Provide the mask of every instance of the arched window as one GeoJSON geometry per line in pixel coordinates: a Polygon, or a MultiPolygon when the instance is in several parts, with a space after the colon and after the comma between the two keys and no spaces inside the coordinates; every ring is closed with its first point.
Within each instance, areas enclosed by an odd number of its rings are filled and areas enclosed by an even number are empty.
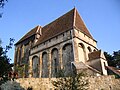
{"type": "Polygon", "coordinates": [[[52,58],[51,65],[51,76],[53,77],[57,77],[57,75],[59,71],[59,62],[58,49],[54,48],[51,53],[51,60],[52,58]]]}
{"type": "Polygon", "coordinates": [[[73,48],[71,43],[67,43],[69,44],[65,44],[62,50],[62,58],[64,71],[65,76],[69,76],[71,74],[72,70],[71,62],[73,62],[74,61],[73,48]]]}
{"type": "Polygon", "coordinates": [[[92,52],[92,49],[88,46],[87,48],[89,52],[92,52]]]}
{"type": "Polygon", "coordinates": [[[79,58],[79,61],[85,62],[86,60],[86,56],[85,47],[83,43],[79,43],[78,48],[78,52],[79,56],[78,54],[79,58]]]}
{"type": "Polygon", "coordinates": [[[38,78],[39,76],[39,69],[40,71],[39,66],[40,68],[39,64],[39,60],[38,56],[34,56],[32,59],[32,66],[33,76],[34,78],[38,78]]]}
{"type": "Polygon", "coordinates": [[[48,63],[48,57],[47,52],[43,52],[42,55],[42,77],[44,78],[48,78],[49,76],[49,72],[48,65],[49,61],[48,63]]]}

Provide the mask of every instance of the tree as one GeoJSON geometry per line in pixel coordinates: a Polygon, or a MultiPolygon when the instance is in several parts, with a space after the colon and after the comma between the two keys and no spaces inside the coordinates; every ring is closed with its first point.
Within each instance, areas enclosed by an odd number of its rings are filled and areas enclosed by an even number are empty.
{"type": "MultiPolygon", "coordinates": [[[[4,8],[5,3],[9,1],[7,0],[0,0],[0,8],[4,8]]],[[[0,13],[0,18],[1,18],[3,13],[0,13]]]]}
{"type": "Polygon", "coordinates": [[[77,74],[71,75],[69,77],[65,77],[63,72],[61,72],[58,74],[62,76],[58,78],[57,77],[55,81],[52,81],[53,87],[54,85],[56,89],[61,90],[87,90],[88,89],[87,84],[88,86],[88,82],[87,79],[83,78],[85,79],[82,78],[86,76],[85,73],[81,72],[77,74]]]}
{"type": "Polygon", "coordinates": [[[19,73],[18,74],[18,77],[22,77],[23,78],[28,76],[28,72],[29,66],[28,64],[24,64],[20,66],[15,66],[14,70],[15,68],[15,72],[19,73]]]}
{"type": "Polygon", "coordinates": [[[116,51],[115,52],[114,50],[113,55],[111,55],[106,52],[104,53],[107,60],[108,60],[108,64],[109,66],[118,67],[120,68],[120,50],[116,51]]]}
{"type": "Polygon", "coordinates": [[[6,81],[8,80],[8,76],[7,78],[9,72],[13,69],[10,68],[14,65],[10,64],[10,60],[12,60],[6,55],[8,51],[12,48],[14,41],[14,39],[10,38],[10,41],[8,46],[7,44],[5,48],[4,49],[1,45],[1,39],[0,42],[0,76],[1,80],[0,78],[0,84],[1,84],[6,81]]]}
{"type": "Polygon", "coordinates": [[[8,0],[0,0],[0,8],[3,8],[5,4],[5,2],[8,2],[8,0]]]}
{"type": "Polygon", "coordinates": [[[116,67],[120,68],[120,50],[116,51],[114,51],[113,54],[114,64],[115,62],[116,67]]]}
{"type": "Polygon", "coordinates": [[[108,52],[104,52],[104,54],[108,62],[109,67],[110,66],[114,66],[115,68],[115,63],[112,55],[108,54],[108,52]]]}

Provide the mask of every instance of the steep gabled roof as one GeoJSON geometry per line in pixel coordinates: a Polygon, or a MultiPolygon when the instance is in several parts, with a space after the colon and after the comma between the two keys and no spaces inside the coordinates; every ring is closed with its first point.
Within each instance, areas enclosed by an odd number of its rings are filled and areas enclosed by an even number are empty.
{"type": "MultiPolygon", "coordinates": [[[[42,34],[35,46],[55,36],[57,36],[57,35],[62,33],[68,30],[70,30],[74,28],[80,31],[92,39],[94,38],[92,36],[86,27],[77,10],[76,9],[75,7],[74,9],[73,9],[65,14],[54,21],[50,23],[42,28],[41,29],[42,34]]],[[[19,40],[16,44],[16,45],[20,43],[33,35],[35,35],[37,30],[38,30],[39,26],[36,27],[30,31],[19,40]]]]}
{"type": "Polygon", "coordinates": [[[30,37],[36,34],[36,32],[39,28],[40,26],[39,25],[37,26],[31,30],[20,39],[15,45],[19,44],[20,43],[30,37]]]}
{"type": "Polygon", "coordinates": [[[65,31],[69,30],[73,28],[74,15],[74,11],[72,10],[70,11],[59,18],[47,25],[42,28],[42,35],[39,39],[37,43],[38,44],[39,44],[45,41],[46,40],[50,39],[50,38],[55,36],[65,31]]]}
{"type": "Polygon", "coordinates": [[[74,18],[75,16],[74,21],[74,27],[79,30],[86,35],[92,39],[93,39],[92,35],[90,33],[84,23],[81,17],[80,16],[80,15],[76,9],[74,7],[73,11],[74,9],[74,18]]]}
{"type": "Polygon", "coordinates": [[[60,17],[54,21],[47,25],[42,28],[42,36],[41,36],[36,44],[37,45],[55,36],[65,31],[75,28],[78,30],[79,30],[86,35],[92,39],[93,39],[92,35],[90,34],[84,23],[76,9],[75,8],[73,9],[67,13],[60,17]]]}

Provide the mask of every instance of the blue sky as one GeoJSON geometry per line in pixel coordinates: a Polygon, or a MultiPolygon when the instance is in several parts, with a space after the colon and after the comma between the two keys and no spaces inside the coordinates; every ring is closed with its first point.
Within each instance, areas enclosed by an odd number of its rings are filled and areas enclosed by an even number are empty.
{"type": "MultiPolygon", "coordinates": [[[[111,53],[120,49],[119,47],[120,43],[119,37],[120,33],[120,0],[22,0],[8,0],[8,3],[5,5],[4,9],[0,9],[0,12],[2,12],[4,13],[2,18],[0,18],[0,38],[1,38],[3,43],[1,44],[4,46],[9,43],[9,38],[15,38],[15,42],[17,42],[23,35],[36,26],[39,25],[43,26],[49,23],[67,12],[75,7],[76,7],[81,16],[90,32],[94,38],[94,39],[98,41],[97,46],[98,44],[98,48],[108,52],[111,53]]],[[[13,49],[9,51],[8,56],[13,60],[10,62],[13,62],[14,56],[14,47],[13,49]]]]}

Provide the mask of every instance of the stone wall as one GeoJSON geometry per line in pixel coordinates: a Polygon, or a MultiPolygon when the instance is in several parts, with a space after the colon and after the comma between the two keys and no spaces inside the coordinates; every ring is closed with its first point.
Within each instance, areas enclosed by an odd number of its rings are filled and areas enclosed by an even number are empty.
{"type": "MultiPolygon", "coordinates": [[[[14,81],[9,81],[6,83],[2,85],[1,86],[2,90],[26,90],[31,87],[34,88],[31,90],[54,90],[52,85],[51,82],[52,80],[56,80],[55,79],[43,78],[21,78],[19,79],[18,79],[14,81]]],[[[120,79],[115,79],[114,76],[101,76],[97,77],[86,77],[89,78],[89,89],[87,90],[120,90],[120,79]]]]}
{"type": "Polygon", "coordinates": [[[89,78],[89,90],[120,90],[120,79],[115,79],[115,77],[113,76],[100,76],[98,77],[93,77],[89,78]]]}

